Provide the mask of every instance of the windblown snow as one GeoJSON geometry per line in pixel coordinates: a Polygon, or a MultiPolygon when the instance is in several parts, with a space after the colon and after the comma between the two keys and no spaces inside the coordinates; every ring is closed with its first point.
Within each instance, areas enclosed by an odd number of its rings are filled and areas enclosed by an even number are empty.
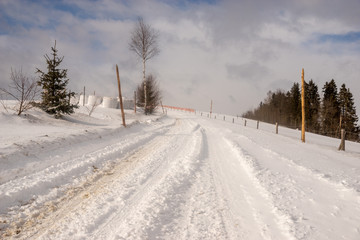
{"type": "Polygon", "coordinates": [[[127,128],[121,127],[120,110],[97,108],[91,117],[86,114],[86,109],[82,107],[73,115],[61,120],[54,119],[38,110],[33,109],[21,117],[2,111],[0,115],[0,239],[7,239],[272,239],[276,240],[285,239],[360,239],[360,144],[346,141],[346,152],[337,150],[340,140],[306,133],[306,143],[301,143],[299,131],[280,127],[279,134],[275,134],[275,126],[261,122],[258,130],[255,122],[248,120],[244,127],[244,119],[228,116],[223,121],[223,115],[210,119],[205,114],[170,111],[165,115],[159,113],[151,116],[126,111],[127,128]]]}

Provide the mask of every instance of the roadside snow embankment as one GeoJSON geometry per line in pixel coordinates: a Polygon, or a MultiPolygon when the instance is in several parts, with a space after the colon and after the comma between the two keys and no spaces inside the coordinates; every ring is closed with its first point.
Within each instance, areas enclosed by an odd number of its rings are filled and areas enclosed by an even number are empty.
{"type": "Polygon", "coordinates": [[[173,120],[157,116],[145,117],[138,115],[128,114],[128,128],[120,128],[119,111],[107,110],[100,111],[96,116],[104,119],[90,117],[79,112],[70,117],[66,116],[64,120],[55,119],[34,108],[29,114],[20,117],[15,115],[2,113],[1,118],[3,131],[1,136],[0,155],[0,229],[16,229],[26,221],[37,215],[41,208],[49,202],[63,196],[70,189],[74,187],[80,187],[86,182],[99,177],[104,171],[108,171],[117,159],[125,155],[159,135],[167,131],[173,124],[173,120]]]}

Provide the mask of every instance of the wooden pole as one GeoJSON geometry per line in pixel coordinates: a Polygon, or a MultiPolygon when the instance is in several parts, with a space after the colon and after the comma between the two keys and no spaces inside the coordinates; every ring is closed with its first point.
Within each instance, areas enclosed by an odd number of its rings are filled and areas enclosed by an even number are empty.
{"type": "Polygon", "coordinates": [[[257,122],[257,129],[259,129],[259,119],[257,122]]]}
{"type": "Polygon", "coordinates": [[[122,98],[121,89],[120,80],[118,68],[118,65],[116,65],[116,70],[118,85],[119,97],[121,110],[122,118],[122,122],[124,127],[126,127],[125,118],[124,110],[123,105],[122,98]]]}
{"type": "Polygon", "coordinates": [[[346,132],[345,134],[345,129],[341,129],[341,143],[338,149],[338,150],[345,151],[345,136],[346,132]]]}
{"type": "Polygon", "coordinates": [[[83,94],[83,106],[85,106],[85,87],[84,85],[83,94]]]}
{"type": "Polygon", "coordinates": [[[278,123],[276,121],[276,134],[278,134],[278,123]]]}
{"type": "Polygon", "coordinates": [[[247,121],[246,119],[244,122],[244,126],[246,127],[247,121]]]}
{"type": "Polygon", "coordinates": [[[211,119],[212,109],[212,100],[211,100],[210,113],[210,117],[211,119]]]}
{"type": "Polygon", "coordinates": [[[302,113],[302,123],[301,138],[302,142],[305,142],[305,88],[304,73],[304,69],[302,69],[302,84],[301,97],[302,113]]]}

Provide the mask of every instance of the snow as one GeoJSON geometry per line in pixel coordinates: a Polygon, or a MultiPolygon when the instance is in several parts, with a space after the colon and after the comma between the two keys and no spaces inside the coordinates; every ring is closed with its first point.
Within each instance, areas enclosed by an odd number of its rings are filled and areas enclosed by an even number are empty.
{"type": "Polygon", "coordinates": [[[300,142],[300,131],[279,127],[279,134],[275,134],[275,125],[262,123],[256,130],[256,121],[247,120],[246,128],[243,119],[230,116],[217,115],[217,119],[208,119],[206,114],[169,111],[166,116],[160,113],[148,116],[128,110],[125,112],[128,128],[121,127],[121,114],[118,109],[98,108],[89,116],[86,107],[80,107],[74,114],[63,119],[55,119],[39,110],[32,109],[23,116],[0,110],[0,239],[360,239],[360,144],[346,141],[346,152],[336,150],[341,140],[306,133],[306,143],[300,142]]]}

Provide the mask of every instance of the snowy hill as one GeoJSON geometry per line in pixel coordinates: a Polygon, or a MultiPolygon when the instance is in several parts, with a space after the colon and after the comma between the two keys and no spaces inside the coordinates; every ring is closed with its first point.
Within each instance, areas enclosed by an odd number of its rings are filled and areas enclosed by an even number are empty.
{"type": "Polygon", "coordinates": [[[165,116],[160,114],[149,116],[126,111],[127,128],[122,128],[120,110],[97,107],[90,117],[86,108],[81,107],[76,113],[61,120],[53,118],[36,109],[31,110],[21,117],[0,110],[0,233],[1,239],[233,239],[360,239],[360,143],[346,142],[346,152],[337,151],[340,140],[307,133],[305,143],[301,143],[299,131],[283,128],[276,135],[274,125],[260,123],[260,128],[256,130],[256,122],[248,120],[245,128],[243,119],[229,116],[218,115],[216,120],[199,114],[171,111],[165,116]]]}

